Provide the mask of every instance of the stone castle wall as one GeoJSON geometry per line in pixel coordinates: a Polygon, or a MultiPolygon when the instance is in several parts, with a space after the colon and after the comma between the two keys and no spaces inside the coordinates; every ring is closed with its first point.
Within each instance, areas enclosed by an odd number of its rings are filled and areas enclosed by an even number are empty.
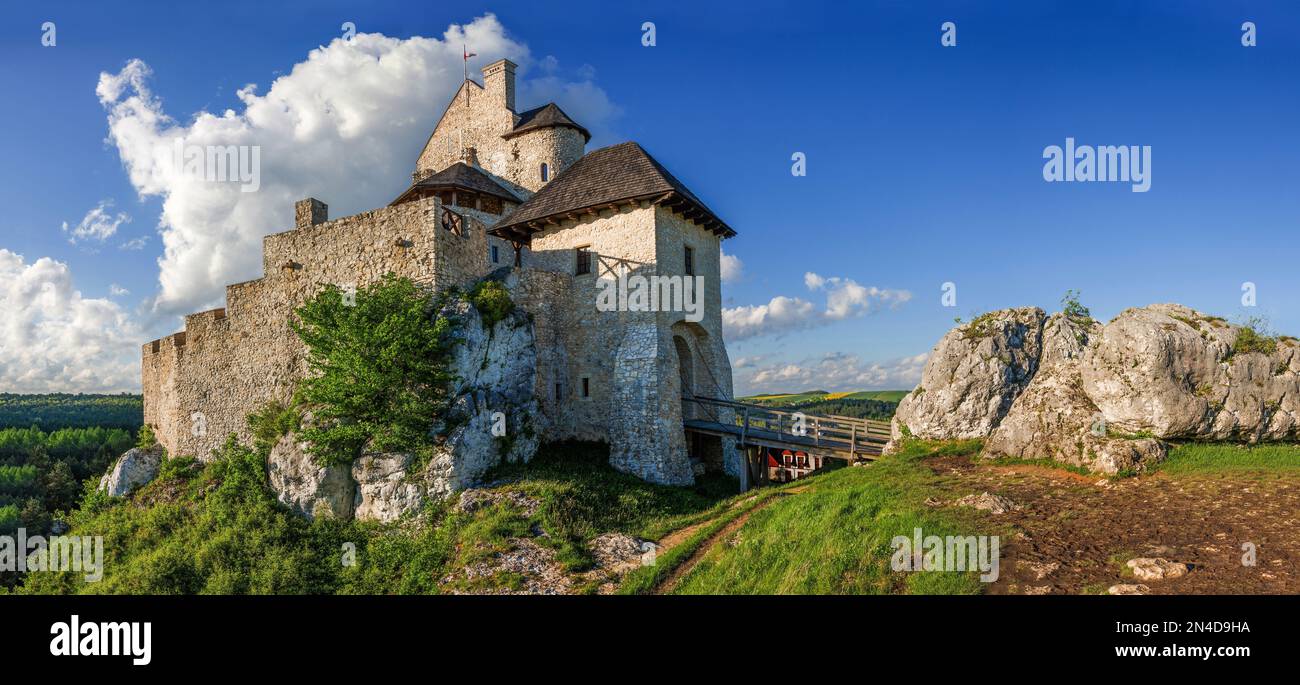
{"type": "Polygon", "coordinates": [[[312,224],[264,237],[264,277],[227,287],[227,308],[186,316],[184,331],[144,345],[142,367],[146,423],[151,425],[170,454],[206,458],[231,433],[248,440],[245,416],[273,400],[287,402],[305,370],[305,350],[289,325],[294,309],[331,283],[345,289],[364,287],[391,272],[437,289],[469,283],[488,271],[486,224],[471,212],[463,212],[461,236],[443,229],[440,219],[444,207],[433,198],[312,224]]]}

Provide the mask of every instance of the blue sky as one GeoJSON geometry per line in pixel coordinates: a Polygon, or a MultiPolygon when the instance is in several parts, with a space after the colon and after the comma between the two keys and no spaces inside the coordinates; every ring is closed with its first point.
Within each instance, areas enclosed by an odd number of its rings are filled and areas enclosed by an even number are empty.
{"type": "MultiPolygon", "coordinates": [[[[1288,2],[865,2],[847,6],[804,1],[727,3],[175,3],[45,3],[25,9],[7,3],[0,26],[0,88],[11,94],[0,112],[0,133],[8,159],[0,186],[0,277],[24,282],[2,301],[11,318],[0,344],[0,391],[131,389],[137,344],[177,328],[179,312],[220,303],[220,284],[248,270],[250,239],[288,228],[291,196],[268,213],[248,212],[205,278],[160,286],[165,191],[142,190],[124,167],[124,133],[111,133],[109,118],[130,95],[96,95],[101,73],[127,81],[131,59],[148,66],[147,87],[158,108],[185,128],[203,111],[239,124],[247,108],[236,92],[249,83],[262,95],[352,21],[359,33],[442,38],[449,27],[495,14],[506,49],[527,48],[524,95],[552,96],[598,134],[593,146],[637,139],[740,232],[723,249],[743,262],[741,276],[724,287],[725,307],[759,307],[780,296],[810,303],[785,320],[769,314],[751,337],[729,341],[739,391],[904,387],[919,374],[919,359],[960,316],[1013,305],[1051,308],[1072,287],[1103,321],[1127,307],[1172,300],[1232,319],[1262,314],[1278,332],[1300,333],[1298,254],[1300,155],[1300,8],[1288,2]],[[1046,183],[1042,151],[1069,138],[1091,145],[1150,145],[1152,188],[1138,194],[1122,183],[1046,183]],[[115,228],[108,237],[69,238],[87,213],[99,206],[115,228]],[[845,291],[852,305],[828,317],[826,297],[851,282],[883,292],[845,291]],[[1247,280],[1257,286],[1258,307],[1242,308],[1240,289],[1247,280]],[[941,283],[957,284],[957,307],[941,307],[941,283]],[[957,24],[957,46],[940,46],[940,24],[957,24]],[[1258,46],[1241,46],[1243,21],[1257,24],[1258,46]],[[55,21],[57,46],[41,46],[44,21],[55,21]],[[656,23],[656,46],[640,44],[645,20],[656,23]],[[807,176],[790,174],[795,151],[807,156],[807,176]],[[816,291],[805,285],[809,271],[834,282],[816,291]]],[[[269,182],[305,195],[323,187],[333,215],[383,205],[400,191],[419,149],[406,146],[377,161],[374,187],[353,188],[313,166],[268,164],[269,182]]],[[[403,141],[424,139],[445,102],[432,86],[424,118],[393,129],[403,141]]],[[[176,195],[174,210],[208,235],[227,229],[176,195]]],[[[323,135],[315,150],[324,159],[349,156],[338,135],[323,135]]],[[[197,247],[172,265],[187,280],[205,253],[197,247]]],[[[372,111],[365,123],[374,134],[394,125],[372,111]]],[[[401,91],[415,86],[396,80],[380,86],[401,91]]]]}

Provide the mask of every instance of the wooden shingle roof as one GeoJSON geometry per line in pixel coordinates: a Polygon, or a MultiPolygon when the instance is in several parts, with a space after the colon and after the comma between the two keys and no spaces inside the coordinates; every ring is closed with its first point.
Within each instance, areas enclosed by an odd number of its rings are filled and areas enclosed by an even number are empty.
{"type": "Polygon", "coordinates": [[[577,123],[565,113],[554,102],[518,114],[519,119],[515,124],[512,130],[506,133],[502,137],[507,139],[526,131],[541,128],[558,126],[572,128],[580,132],[584,137],[584,142],[589,142],[591,137],[589,131],[577,123]]]}
{"type": "Polygon", "coordinates": [[[389,205],[401,204],[422,189],[436,189],[449,188],[462,189],[493,196],[518,203],[522,200],[512,192],[483,171],[463,162],[458,162],[419,182],[413,184],[389,205]]]}
{"type": "Polygon", "coordinates": [[[719,218],[691,191],[635,142],[628,142],[590,152],[562,172],[492,228],[490,232],[504,238],[526,243],[532,234],[558,222],[561,218],[572,218],[629,202],[651,201],[680,213],[686,218],[726,238],[737,233],[719,218]]]}

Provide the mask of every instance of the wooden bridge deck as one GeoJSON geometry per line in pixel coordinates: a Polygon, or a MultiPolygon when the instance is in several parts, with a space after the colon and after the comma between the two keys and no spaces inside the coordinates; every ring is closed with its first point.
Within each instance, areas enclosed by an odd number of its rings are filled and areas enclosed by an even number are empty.
{"type": "Polygon", "coordinates": [[[850,462],[877,457],[890,438],[890,428],[887,422],[847,417],[786,411],[763,406],[700,396],[683,396],[683,407],[691,415],[683,421],[686,430],[710,435],[736,437],[740,447],[765,447],[803,451],[828,457],[844,459],[850,462]]]}

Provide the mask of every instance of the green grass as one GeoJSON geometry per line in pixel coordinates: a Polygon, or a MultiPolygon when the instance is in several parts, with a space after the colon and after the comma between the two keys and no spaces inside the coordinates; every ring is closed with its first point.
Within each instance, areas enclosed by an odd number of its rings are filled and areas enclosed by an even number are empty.
{"type": "Polygon", "coordinates": [[[1158,471],[1173,475],[1220,472],[1289,472],[1300,471],[1300,444],[1264,444],[1251,446],[1217,443],[1188,443],[1173,448],[1164,462],[1157,467],[1158,471]]]}
{"type": "Polygon", "coordinates": [[[582,570],[590,565],[591,559],[585,543],[599,534],[617,531],[645,539],[657,539],[671,531],[715,515],[738,497],[738,481],[725,476],[709,475],[699,478],[693,487],[664,486],[648,483],[634,476],[616,471],[608,463],[608,451],[604,445],[589,443],[558,443],[542,446],[535,458],[527,465],[506,465],[489,474],[485,480],[509,482],[496,489],[503,491],[516,490],[539,500],[541,504],[535,522],[548,533],[561,561],[571,570],[582,570]]]}
{"type": "Polygon", "coordinates": [[[748,499],[742,500],[742,504],[724,509],[706,525],[702,526],[688,538],[664,553],[658,555],[654,565],[641,567],[630,572],[622,581],[619,590],[619,594],[631,595],[650,594],[680,566],[686,561],[707,541],[721,530],[741,516],[779,493],[779,489],[769,488],[749,494],[748,499]]]}
{"type": "Polygon", "coordinates": [[[682,580],[675,592],[686,594],[975,594],[982,590],[975,572],[893,572],[889,565],[895,535],[910,536],[914,528],[921,528],[925,535],[975,535],[995,532],[983,515],[959,510],[934,509],[923,504],[926,498],[936,495],[934,474],[919,461],[924,457],[945,454],[971,454],[979,448],[978,441],[938,444],[912,440],[898,454],[882,458],[870,466],[841,469],[798,482],[806,491],[785,497],[756,512],[739,531],[739,543],[734,546],[724,543],[711,550],[682,580]]]}
{"type": "Polygon", "coordinates": [[[540,501],[533,514],[503,501],[467,513],[458,511],[450,502],[430,502],[419,516],[390,524],[320,519],[309,522],[280,506],[267,486],[264,453],[230,442],[213,463],[202,464],[181,458],[167,461],[158,478],[126,500],[88,491],[80,509],[69,516],[72,535],[104,535],[104,579],[87,584],[78,573],[29,573],[16,592],[28,594],[104,593],[109,594],[434,594],[454,590],[471,592],[520,587],[524,579],[508,573],[466,581],[458,572],[510,547],[512,538],[523,537],[555,550],[557,560],[571,573],[591,567],[588,541],[601,533],[618,531],[653,539],[682,526],[716,515],[738,497],[736,481],[723,476],[706,476],[693,488],[653,485],[610,468],[604,445],[573,443],[544,445],[530,465],[508,465],[490,474],[496,492],[519,491],[540,501]],[[350,547],[356,564],[343,562],[350,547]]]}

